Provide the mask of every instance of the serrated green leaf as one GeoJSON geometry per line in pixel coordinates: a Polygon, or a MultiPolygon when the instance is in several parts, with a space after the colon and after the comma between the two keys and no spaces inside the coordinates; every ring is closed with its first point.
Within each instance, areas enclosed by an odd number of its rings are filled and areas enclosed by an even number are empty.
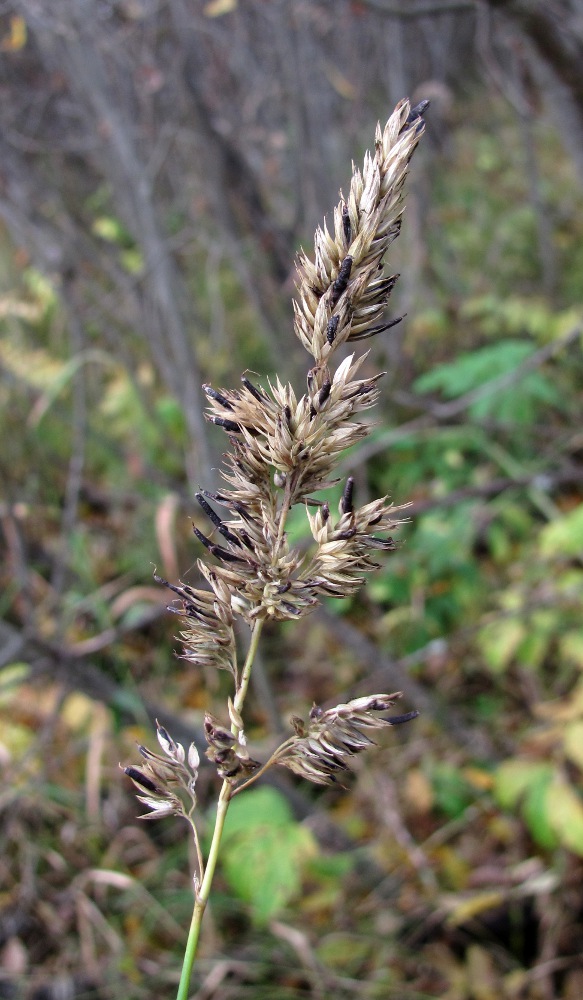
{"type": "MultiPolygon", "coordinates": [[[[438,366],[415,381],[414,388],[416,392],[441,391],[446,398],[456,398],[516,369],[531,356],[535,349],[532,344],[519,339],[507,339],[490,346],[461,354],[451,362],[438,366]]],[[[539,370],[525,373],[511,386],[492,387],[492,391],[471,404],[469,411],[473,418],[480,420],[492,415],[504,422],[525,424],[533,419],[537,404],[556,404],[560,401],[555,387],[539,370]]]]}

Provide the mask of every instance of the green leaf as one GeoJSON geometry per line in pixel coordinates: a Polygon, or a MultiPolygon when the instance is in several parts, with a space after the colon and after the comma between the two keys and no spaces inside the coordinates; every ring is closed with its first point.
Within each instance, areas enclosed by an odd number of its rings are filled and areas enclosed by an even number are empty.
{"type": "MultiPolygon", "coordinates": [[[[441,365],[414,381],[414,391],[421,393],[440,390],[446,398],[454,399],[516,369],[532,355],[535,349],[532,344],[516,339],[507,339],[493,345],[459,355],[454,361],[441,365]]],[[[526,371],[514,384],[497,389],[494,385],[492,391],[470,405],[469,412],[474,419],[479,420],[492,416],[503,422],[527,424],[535,418],[537,404],[558,404],[559,396],[551,382],[539,371],[526,371]]]]}
{"type": "Polygon", "coordinates": [[[311,832],[293,819],[290,808],[285,798],[273,788],[265,787],[246,792],[232,802],[226,820],[221,854],[224,873],[233,892],[250,906],[253,920],[259,925],[263,925],[285,906],[300,890],[304,863],[317,855],[317,845],[311,832]]]}
{"type": "Polygon", "coordinates": [[[509,617],[502,620],[490,623],[483,627],[478,636],[478,640],[481,651],[488,666],[493,673],[502,673],[510,663],[525,636],[525,623],[516,617],[509,617]]]}
{"type": "Polygon", "coordinates": [[[288,825],[294,821],[290,806],[284,796],[272,787],[266,786],[250,790],[234,798],[230,805],[225,823],[223,838],[225,843],[232,836],[251,829],[266,826],[276,827],[288,825]]]}
{"type": "Polygon", "coordinates": [[[583,856],[583,802],[573,788],[564,781],[560,780],[552,783],[549,787],[547,793],[547,806],[550,823],[560,840],[565,846],[578,855],[583,856]]]}
{"type": "Polygon", "coordinates": [[[580,629],[575,629],[563,633],[559,638],[558,642],[561,658],[574,663],[579,669],[583,669],[583,634],[580,629]]]}
{"type": "Polygon", "coordinates": [[[516,658],[522,666],[535,669],[541,665],[548,651],[550,645],[554,640],[560,628],[560,617],[555,610],[545,609],[540,609],[530,616],[528,626],[525,632],[525,636],[518,649],[516,658]]]}
{"type": "Polygon", "coordinates": [[[573,510],[547,525],[540,532],[540,544],[541,554],[545,557],[552,557],[559,556],[574,557],[583,555],[583,504],[580,504],[573,510]]]}
{"type": "Polygon", "coordinates": [[[553,774],[549,769],[550,773],[540,772],[526,790],[522,806],[522,815],[535,841],[545,849],[554,849],[557,845],[558,841],[552,820],[552,815],[549,807],[548,792],[553,779],[553,774]]]}
{"type": "Polygon", "coordinates": [[[473,790],[455,766],[447,764],[436,764],[431,771],[430,778],[434,793],[435,803],[444,813],[452,818],[456,818],[462,815],[465,809],[470,805],[474,798],[473,790]]]}
{"type": "Polygon", "coordinates": [[[350,976],[357,977],[362,973],[363,965],[370,955],[375,946],[370,936],[352,934],[345,932],[328,933],[321,941],[317,947],[317,957],[324,966],[350,976]]]}
{"type": "Polygon", "coordinates": [[[500,765],[496,771],[493,792],[494,796],[501,808],[509,810],[513,809],[531,786],[546,780],[548,782],[552,777],[553,771],[550,765],[544,763],[529,761],[518,757],[507,761],[500,765]]]}
{"type": "Polygon", "coordinates": [[[563,735],[563,745],[566,756],[578,766],[581,771],[583,771],[583,720],[577,720],[567,725],[563,735]]]}

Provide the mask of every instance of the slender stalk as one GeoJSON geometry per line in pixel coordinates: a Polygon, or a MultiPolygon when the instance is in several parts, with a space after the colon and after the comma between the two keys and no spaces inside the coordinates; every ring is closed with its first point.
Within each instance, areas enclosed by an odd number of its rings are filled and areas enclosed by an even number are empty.
{"type": "Polygon", "coordinates": [[[196,826],[191,814],[189,814],[187,818],[192,831],[197,858],[199,881],[203,880],[205,868],[198,833],[196,826]]]}
{"type": "Polygon", "coordinates": [[[233,790],[233,797],[249,787],[259,778],[264,775],[267,770],[277,763],[279,758],[289,747],[293,745],[296,737],[292,737],[280,744],[274,752],[269,758],[252,776],[242,783],[236,786],[233,790]]]}
{"type": "MultiPolygon", "coordinates": [[[[240,684],[234,700],[234,707],[239,713],[243,706],[247,693],[252,667],[258,647],[264,621],[262,618],[254,623],[249,647],[244,667],[242,672],[240,684]]],[[[238,735],[237,727],[233,725],[232,728],[234,735],[238,735]]]]}
{"type": "MultiPolygon", "coordinates": [[[[224,780],[219,797],[214,831],[203,880],[199,890],[195,894],[195,902],[185,952],[180,982],[176,1000],[188,1000],[190,981],[199,943],[200,931],[214,876],[227,812],[234,789],[231,781],[224,780]]],[[[241,682],[234,701],[235,709],[240,712],[247,692],[252,668],[264,622],[260,620],[254,624],[249,647],[241,678],[241,682]]],[[[233,733],[237,736],[237,727],[233,725],[233,733]]]]}

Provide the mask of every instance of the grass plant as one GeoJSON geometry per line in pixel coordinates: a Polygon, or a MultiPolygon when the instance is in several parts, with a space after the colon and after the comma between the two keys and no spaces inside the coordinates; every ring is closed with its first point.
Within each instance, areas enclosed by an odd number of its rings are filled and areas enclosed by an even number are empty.
{"type": "Polygon", "coordinates": [[[136,786],[148,819],[171,815],[187,818],[195,844],[194,905],[177,1000],[187,1000],[203,917],[208,902],[230,802],[273,766],[282,766],[317,784],[341,783],[353,757],[374,743],[368,731],[410,720],[418,713],[383,718],[401,693],[367,695],[325,710],[314,704],[307,719],[292,718],[293,732],[263,764],[250,756],[242,717],[254,661],[265,622],[302,619],[325,598],[344,598],[354,593],[377,564],[377,554],[394,550],[400,510],[386,495],[359,508],[354,501],[354,479],[347,477],[336,518],[326,501],[313,496],[338,483],[333,471],[343,453],[368,435],[370,424],[352,418],[376,404],[382,374],[364,374],[368,353],[350,353],[351,347],[384,332],[401,319],[385,319],[386,304],[399,275],[384,275],[384,255],[401,230],[403,188],[412,155],[424,131],[425,100],[413,108],[407,99],[398,104],[383,130],[377,127],[374,151],[366,154],[362,171],[354,167],[348,197],[340,196],[331,232],[325,224],[316,231],[314,261],[301,252],[297,264],[297,295],[294,303],[295,333],[313,360],[305,392],[299,399],[291,385],[276,380],[266,388],[244,376],[237,391],[203,386],[209,401],[208,419],[224,429],[229,442],[223,473],[225,488],[213,493],[200,489],[195,496],[213,528],[207,537],[196,526],[193,531],[214,561],[197,562],[206,589],[162,581],[177,597],[170,609],[181,617],[182,658],[196,667],[214,667],[231,673],[233,689],[222,720],[205,714],[206,755],[222,780],[210,850],[204,859],[196,823],[196,781],[201,759],[194,743],[186,750],[159,724],[157,733],[161,754],[140,746],[142,762],[124,769],[136,786]],[[295,505],[304,506],[314,544],[308,554],[290,545],[286,532],[287,518],[295,505]],[[251,631],[245,660],[240,664],[234,626],[241,618],[251,631]]]}

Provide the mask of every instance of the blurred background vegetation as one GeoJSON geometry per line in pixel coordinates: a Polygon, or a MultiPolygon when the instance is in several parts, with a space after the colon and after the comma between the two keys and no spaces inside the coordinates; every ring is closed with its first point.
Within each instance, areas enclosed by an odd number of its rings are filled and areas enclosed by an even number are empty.
{"type": "MultiPolygon", "coordinates": [[[[427,135],[413,162],[403,231],[388,266],[403,273],[392,300],[393,314],[407,317],[372,347],[371,370],[388,370],[372,436],[343,465],[356,477],[359,503],[385,492],[412,505],[400,546],[356,600],[332,603],[301,626],[269,631],[247,722],[255,756],[265,752],[291,714],[367,692],[400,689],[421,718],[387,737],[362,763],[349,791],[317,790],[290,779],[236,799],[193,994],[200,1000],[345,997],[468,1000],[574,1000],[583,996],[583,355],[583,2],[576,0],[92,0],[0,3],[0,666],[0,997],[33,1000],[173,997],[191,904],[187,830],[172,820],[147,825],[117,762],[134,760],[136,741],[152,744],[155,715],[180,739],[198,738],[203,709],[223,710],[224,678],[194,674],[174,654],[173,623],[152,573],[196,583],[197,543],[191,532],[196,485],[217,486],[222,439],[203,419],[202,381],[235,386],[243,370],[292,378],[301,392],[308,361],[291,332],[294,254],[337,200],[338,190],[400,97],[431,98],[427,135]]],[[[218,788],[210,766],[202,780],[200,816],[210,811],[218,788]]]]}

